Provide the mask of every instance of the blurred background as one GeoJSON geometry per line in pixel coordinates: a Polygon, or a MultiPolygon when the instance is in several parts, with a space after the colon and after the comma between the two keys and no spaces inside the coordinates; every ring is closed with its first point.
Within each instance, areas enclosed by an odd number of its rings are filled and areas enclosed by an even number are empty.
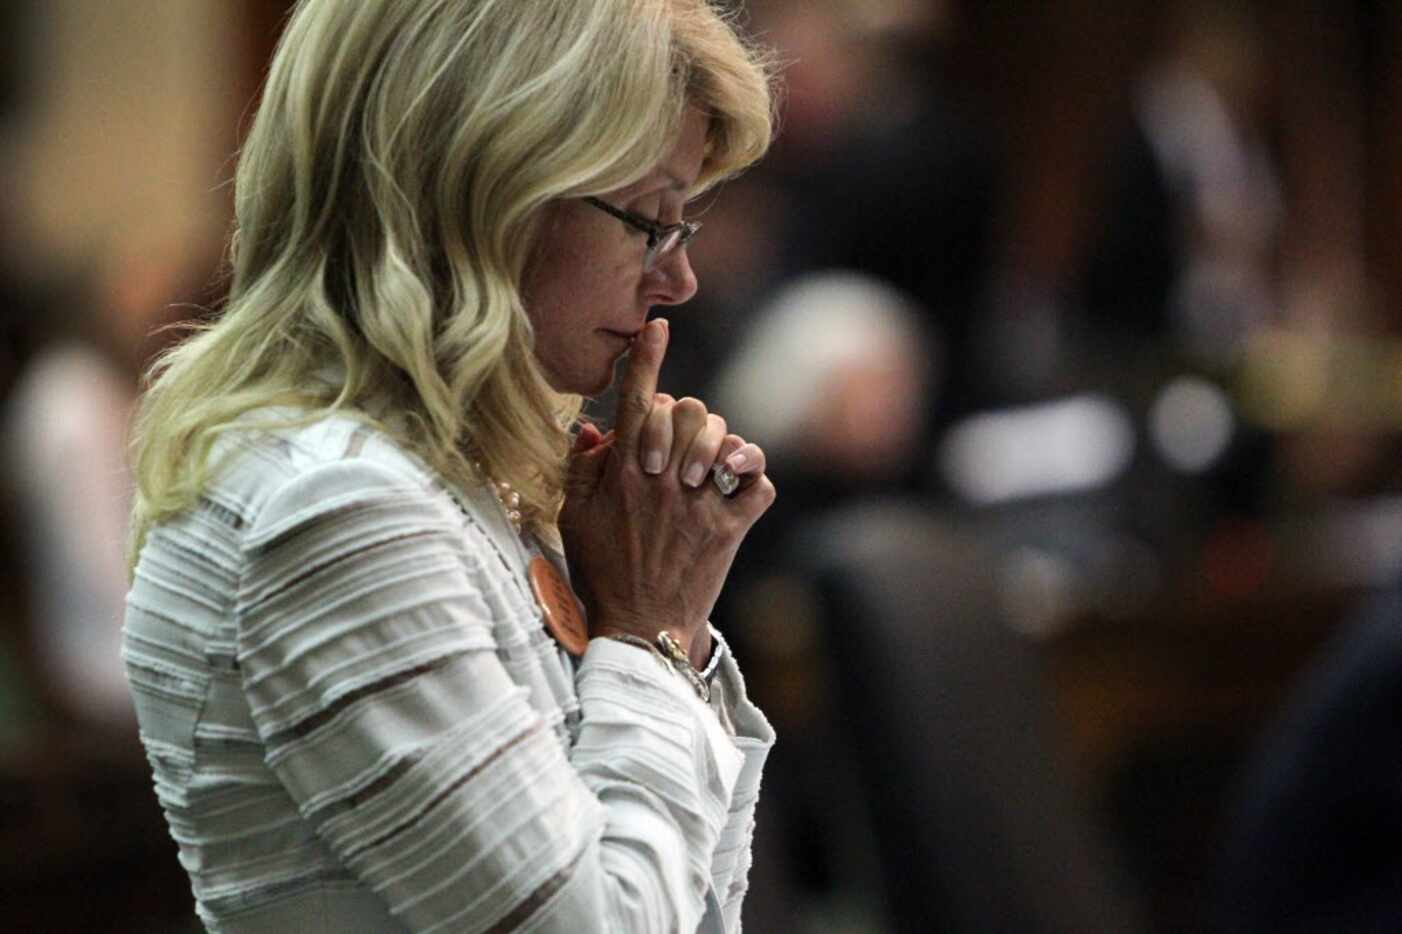
{"type": "MultiPolygon", "coordinates": [[[[1380,0],[1123,0],[749,0],[748,23],[786,64],[782,136],[768,161],[697,205],[705,228],[690,250],[703,290],[673,321],[664,390],[699,396],[767,450],[781,498],[745,545],[717,618],[780,737],[766,776],[746,918],[750,931],[1395,931],[1402,923],[1402,734],[1402,651],[1394,593],[1402,556],[1402,6],[1380,0]]],[[[162,325],[204,314],[220,301],[235,149],[289,5],[286,0],[9,0],[0,6],[0,651],[0,901],[13,931],[193,931],[189,887],[156,805],[116,657],[125,580],[125,423],[162,325]]]]}

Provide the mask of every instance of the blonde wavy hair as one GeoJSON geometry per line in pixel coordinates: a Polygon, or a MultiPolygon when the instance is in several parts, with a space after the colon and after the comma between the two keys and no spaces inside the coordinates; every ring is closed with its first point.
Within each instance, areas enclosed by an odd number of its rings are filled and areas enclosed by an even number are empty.
{"type": "Polygon", "coordinates": [[[562,497],[564,460],[581,399],[552,391],[536,360],[520,287],[544,209],[552,200],[605,193],[638,181],[667,154],[690,104],[710,116],[707,152],[697,193],[757,160],[768,147],[773,127],[772,71],[764,55],[737,35],[733,9],[699,0],[300,0],[281,39],[237,166],[231,288],[224,311],[156,362],[134,428],[135,501],[129,554],[133,562],[151,525],[194,505],[217,466],[210,452],[231,427],[305,423],[337,410],[374,423],[455,483],[475,482],[478,470],[514,483],[530,526],[549,533],[562,497]]]}

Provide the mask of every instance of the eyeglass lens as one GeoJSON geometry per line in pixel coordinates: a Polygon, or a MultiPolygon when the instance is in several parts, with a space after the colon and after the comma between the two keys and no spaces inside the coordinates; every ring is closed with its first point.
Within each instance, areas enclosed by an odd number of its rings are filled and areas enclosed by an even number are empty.
{"type": "Polygon", "coordinates": [[[675,249],[680,239],[682,231],[677,228],[666,232],[659,237],[654,245],[649,251],[649,259],[653,262],[675,249]]]}
{"type": "Polygon", "coordinates": [[[684,242],[691,238],[687,235],[693,231],[684,227],[677,227],[668,230],[657,237],[654,243],[647,251],[644,258],[644,270],[650,270],[656,262],[678,247],[684,242]]]}

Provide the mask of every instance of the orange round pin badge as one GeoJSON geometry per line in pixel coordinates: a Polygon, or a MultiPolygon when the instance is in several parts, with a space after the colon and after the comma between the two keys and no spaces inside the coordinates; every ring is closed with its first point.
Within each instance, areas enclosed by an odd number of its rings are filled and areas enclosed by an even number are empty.
{"type": "Polygon", "coordinates": [[[580,611],[573,591],[553,564],[543,556],[538,555],[529,562],[528,577],[537,602],[541,609],[547,629],[561,646],[572,655],[582,656],[588,645],[587,627],[580,611]]]}

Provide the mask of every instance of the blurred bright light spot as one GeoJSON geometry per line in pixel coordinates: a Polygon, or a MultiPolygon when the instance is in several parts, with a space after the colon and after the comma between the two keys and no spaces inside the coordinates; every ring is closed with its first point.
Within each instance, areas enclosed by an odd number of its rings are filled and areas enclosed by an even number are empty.
{"type": "Polygon", "coordinates": [[[1128,465],[1134,449],[1134,430],[1125,409],[1104,396],[1082,395],[1057,402],[972,417],[951,429],[938,454],[941,473],[953,489],[974,503],[993,504],[1042,495],[1061,494],[1097,488],[1116,478],[1128,465]]]}
{"type": "Polygon", "coordinates": [[[1229,400],[1219,388],[1204,380],[1192,377],[1182,377],[1170,383],[1157,397],[1150,412],[1149,432],[1158,450],[1171,466],[1183,472],[1196,473],[1205,470],[1221,458],[1231,441],[1234,429],[1234,420],[1229,400]]]}
{"type": "Polygon", "coordinates": [[[1242,406],[1251,419],[1272,430],[1283,431],[1298,429],[1319,415],[1325,406],[1329,386],[1332,348],[1330,341],[1316,336],[1270,329],[1249,340],[1242,379],[1242,406]]]}

